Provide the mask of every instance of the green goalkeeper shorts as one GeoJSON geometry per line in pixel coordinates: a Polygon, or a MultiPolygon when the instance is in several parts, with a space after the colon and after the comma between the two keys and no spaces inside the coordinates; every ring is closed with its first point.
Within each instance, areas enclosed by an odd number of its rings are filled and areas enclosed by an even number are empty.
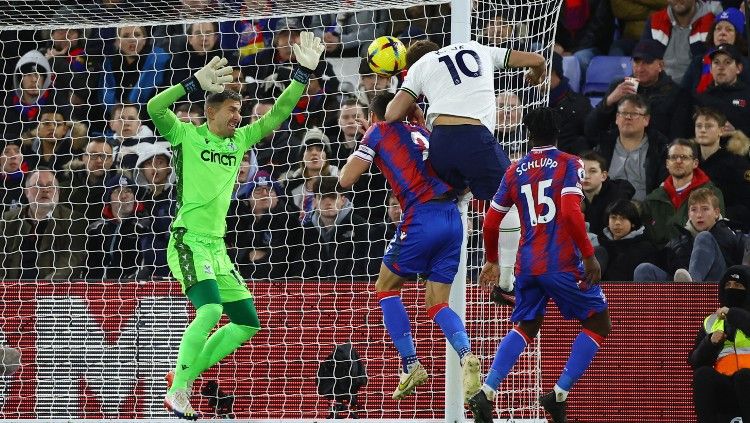
{"type": "Polygon", "coordinates": [[[222,303],[232,302],[252,298],[252,294],[248,289],[243,279],[229,258],[223,238],[201,235],[187,232],[186,228],[175,228],[171,234],[167,251],[167,259],[169,267],[174,277],[181,282],[183,293],[200,281],[212,279],[217,281],[219,291],[222,303]]]}

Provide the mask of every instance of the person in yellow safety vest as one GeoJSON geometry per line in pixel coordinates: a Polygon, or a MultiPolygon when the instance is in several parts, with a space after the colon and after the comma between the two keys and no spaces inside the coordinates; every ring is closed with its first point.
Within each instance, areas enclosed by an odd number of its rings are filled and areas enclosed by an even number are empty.
{"type": "Polygon", "coordinates": [[[690,363],[694,370],[693,383],[693,397],[698,423],[726,422],[739,415],[745,423],[750,423],[750,291],[750,266],[738,265],[727,269],[719,283],[719,300],[721,307],[705,319],[696,339],[695,346],[689,358],[690,363]]]}

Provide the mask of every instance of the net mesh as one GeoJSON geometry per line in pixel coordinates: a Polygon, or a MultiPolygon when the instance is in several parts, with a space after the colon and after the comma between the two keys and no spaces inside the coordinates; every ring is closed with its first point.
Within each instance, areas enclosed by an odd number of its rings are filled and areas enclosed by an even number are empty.
{"type": "MultiPolygon", "coordinates": [[[[192,316],[177,283],[169,279],[165,253],[175,206],[175,183],[171,149],[149,121],[144,105],[155,93],[188,77],[216,55],[227,57],[235,70],[231,87],[243,95],[243,126],[266,113],[291,79],[290,48],[299,29],[313,30],[327,42],[326,60],[288,121],[244,157],[227,220],[227,245],[230,256],[254,292],[264,330],[247,345],[206,374],[197,388],[199,409],[208,415],[264,419],[323,418],[331,412],[328,400],[316,395],[315,376],[319,365],[337,344],[352,341],[366,365],[370,383],[359,391],[359,418],[436,420],[443,416],[445,351],[442,335],[421,307],[424,290],[419,284],[403,291],[420,354],[432,378],[415,396],[397,404],[389,399],[397,377],[398,356],[382,327],[380,311],[370,287],[401,214],[381,174],[373,167],[342,200],[346,227],[332,236],[317,229],[314,192],[339,170],[363,133],[354,118],[366,116],[366,106],[378,90],[394,90],[398,80],[375,76],[362,66],[362,54],[373,38],[392,34],[407,42],[426,37],[442,45],[450,43],[450,7],[446,2],[414,1],[269,2],[263,1],[164,1],[140,2],[7,1],[0,3],[3,105],[0,131],[5,144],[0,162],[3,174],[0,261],[3,296],[0,323],[7,346],[22,351],[22,368],[7,380],[1,416],[8,418],[156,418],[169,416],[160,405],[164,389],[163,374],[172,367],[182,330],[192,316]],[[324,163],[305,145],[321,144],[327,157],[324,163]],[[220,392],[212,391],[210,381],[217,381],[220,392]]],[[[551,49],[559,1],[538,1],[523,3],[479,1],[472,13],[472,37],[480,42],[547,54],[551,49]]],[[[474,349],[488,366],[500,337],[510,328],[508,308],[494,305],[474,284],[483,258],[480,230],[486,204],[472,202],[469,212],[467,323],[474,349]]],[[[512,158],[528,150],[519,123],[524,111],[545,103],[547,92],[524,85],[521,72],[503,71],[497,78],[499,112],[497,135],[512,158]]],[[[540,345],[535,341],[503,385],[497,412],[501,418],[539,418],[535,400],[540,390],[540,345]]],[[[202,96],[186,96],[172,108],[181,119],[199,125],[205,121],[202,96]]]]}

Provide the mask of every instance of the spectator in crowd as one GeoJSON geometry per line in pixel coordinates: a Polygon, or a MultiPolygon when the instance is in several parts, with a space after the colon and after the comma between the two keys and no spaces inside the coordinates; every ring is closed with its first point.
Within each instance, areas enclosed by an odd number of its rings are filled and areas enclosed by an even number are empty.
{"type": "Polygon", "coordinates": [[[24,176],[29,170],[28,164],[24,160],[21,150],[21,139],[5,140],[0,157],[0,181],[2,181],[0,188],[0,214],[19,206],[23,196],[23,190],[22,185],[24,176]]]}
{"type": "Polygon", "coordinates": [[[88,59],[85,49],[85,31],[80,28],[57,28],[49,31],[49,38],[48,45],[39,50],[48,59],[52,71],[55,75],[55,85],[58,89],[69,90],[73,79],[87,78],[88,74],[88,59]]]}
{"type": "Polygon", "coordinates": [[[300,210],[300,221],[304,222],[308,221],[314,209],[316,191],[322,176],[337,176],[339,171],[337,167],[330,164],[328,158],[331,154],[329,139],[320,129],[314,128],[307,131],[298,152],[299,161],[297,166],[283,175],[280,180],[293,204],[300,210]]]}
{"type": "Polygon", "coordinates": [[[526,150],[527,138],[524,127],[521,122],[525,107],[521,99],[517,93],[510,91],[501,91],[496,98],[496,127],[495,136],[510,159],[514,160],[522,157],[526,150]]]}
{"type": "Polygon", "coordinates": [[[618,40],[614,41],[609,53],[611,55],[629,56],[633,48],[641,38],[648,18],[653,13],[664,7],[668,1],[664,0],[648,0],[635,2],[627,0],[611,0],[611,6],[613,17],[612,25],[616,22],[621,34],[618,40]]]}
{"type": "Polygon", "coordinates": [[[375,11],[366,10],[354,12],[342,12],[334,14],[326,14],[314,16],[312,20],[311,25],[316,36],[321,38],[326,47],[326,52],[329,57],[333,55],[348,57],[363,57],[367,55],[367,47],[376,37],[376,22],[375,11]]]}
{"type": "Polygon", "coordinates": [[[254,280],[280,279],[290,274],[299,275],[298,263],[294,265],[303,247],[301,229],[296,211],[290,207],[280,184],[272,179],[271,175],[264,171],[258,171],[248,185],[244,186],[238,194],[238,199],[232,201],[227,218],[227,239],[228,249],[233,256],[243,277],[254,280]],[[291,272],[288,266],[293,266],[291,272]]]}
{"type": "Polygon", "coordinates": [[[337,178],[325,178],[320,183],[319,190],[315,195],[315,207],[310,219],[303,224],[303,241],[302,262],[304,266],[303,277],[337,280],[347,279],[359,280],[365,278],[368,269],[369,235],[367,222],[353,212],[353,206],[346,197],[336,192],[337,178]]]}
{"type": "Polygon", "coordinates": [[[368,107],[374,97],[380,92],[389,90],[391,86],[391,77],[379,75],[373,72],[369,66],[367,59],[362,59],[358,70],[359,76],[359,83],[356,94],[358,101],[368,107]]]}
{"type": "MultiPolygon", "coordinates": [[[[745,17],[737,8],[728,8],[716,16],[713,24],[706,38],[706,43],[709,53],[722,44],[735,44],[743,54],[747,54],[747,42],[744,37],[745,25],[745,17]]],[[[710,54],[704,54],[693,59],[683,79],[682,86],[691,95],[703,93],[713,82],[713,77],[710,71],[712,62],[710,54]]],[[[750,82],[750,61],[743,55],[740,78],[745,83],[750,82]]]]}
{"type": "Polygon", "coordinates": [[[666,47],[664,55],[665,71],[676,83],[680,83],[693,57],[701,57],[705,52],[705,41],[714,20],[714,15],[711,11],[710,6],[703,1],[693,0],[668,0],[668,6],[652,14],[647,21],[643,32],[642,39],[654,39],[666,47]]]}
{"type": "Polygon", "coordinates": [[[561,123],[557,146],[560,150],[573,154],[579,154],[590,149],[584,137],[584,128],[586,116],[592,109],[589,99],[582,95],[572,90],[563,72],[562,56],[553,52],[550,80],[549,106],[557,110],[560,116],[561,123]]]}
{"type": "MultiPolygon", "coordinates": [[[[296,149],[299,145],[299,140],[295,138],[291,138],[289,131],[277,130],[262,139],[259,143],[255,145],[256,158],[260,167],[267,167],[273,175],[282,175],[289,170],[291,163],[297,160],[296,155],[296,149]]],[[[273,107],[275,101],[271,98],[261,98],[251,108],[250,120],[251,124],[259,119],[273,107]]]]}
{"type": "Polygon", "coordinates": [[[428,38],[425,30],[416,25],[414,26],[409,26],[398,35],[399,40],[404,44],[407,49],[411,46],[411,44],[417,41],[423,40],[427,40],[428,38]]]}
{"type": "Polygon", "coordinates": [[[689,128],[690,111],[689,106],[689,97],[664,71],[664,48],[659,42],[652,40],[640,40],[634,49],[632,55],[633,78],[637,81],[637,87],[631,78],[615,79],[610,85],[603,99],[586,118],[585,132],[587,136],[614,125],[617,106],[622,98],[629,95],[638,94],[647,102],[653,114],[651,121],[651,129],[656,130],[671,139],[678,137],[686,137],[691,135],[689,128]]]}
{"type": "Polygon", "coordinates": [[[345,164],[349,156],[358,146],[361,139],[364,134],[364,127],[361,122],[366,118],[366,107],[355,98],[346,98],[342,103],[338,115],[338,124],[328,132],[329,138],[335,139],[331,146],[332,154],[331,160],[336,166],[341,167],[345,164]]]}
{"type": "Polygon", "coordinates": [[[695,97],[695,105],[709,107],[721,112],[727,117],[729,124],[724,128],[727,132],[736,129],[750,135],[750,121],[747,117],[750,112],[750,86],[738,78],[743,69],[741,53],[735,45],[727,44],[722,44],[709,54],[711,61],[711,73],[713,81],[704,92],[695,97]]]}
{"type": "Polygon", "coordinates": [[[30,130],[36,127],[40,110],[42,106],[55,104],[55,93],[52,83],[53,79],[49,63],[45,57],[37,50],[33,50],[24,54],[18,61],[15,67],[13,79],[13,91],[7,93],[0,121],[2,128],[0,135],[4,140],[22,136],[29,137],[30,130]]]}
{"type": "Polygon", "coordinates": [[[605,213],[605,218],[608,224],[598,236],[598,242],[599,246],[595,248],[596,255],[602,266],[602,280],[609,281],[634,281],[634,269],[640,264],[654,259],[657,253],[656,247],[646,237],[638,208],[632,201],[625,199],[620,199],[609,205],[605,213]]]}
{"type": "Polygon", "coordinates": [[[147,26],[124,26],[118,28],[115,43],[119,54],[109,55],[105,57],[103,64],[103,72],[100,83],[100,95],[99,102],[104,104],[108,112],[118,103],[144,104],[155,95],[158,88],[168,86],[172,75],[168,74],[170,67],[170,54],[162,48],[153,44],[147,26]]]}
{"type": "Polygon", "coordinates": [[[142,267],[138,274],[139,278],[165,277],[169,276],[166,253],[169,236],[170,225],[176,211],[176,195],[174,191],[176,175],[170,164],[172,157],[170,150],[160,145],[150,144],[145,144],[139,151],[138,159],[133,174],[133,179],[137,185],[144,208],[144,215],[150,219],[144,219],[141,224],[148,226],[138,239],[142,260],[142,267]]]}
{"type": "MultiPolygon", "coordinates": [[[[223,53],[220,47],[220,37],[218,23],[214,22],[196,22],[186,26],[187,41],[187,45],[180,51],[172,55],[171,63],[170,67],[173,69],[172,84],[176,84],[190,77],[193,73],[206,65],[214,57],[223,57],[223,53]]],[[[189,93],[186,99],[189,102],[202,102],[205,94],[197,92],[191,95],[189,93]]]]}
{"type": "MultiPolygon", "coordinates": [[[[224,21],[219,24],[221,35],[220,40],[222,49],[226,51],[236,51],[238,64],[242,66],[252,63],[255,55],[270,45],[270,41],[272,34],[269,27],[270,19],[240,19],[235,21],[224,21]]],[[[243,2],[243,8],[248,8],[253,7],[251,13],[257,13],[260,9],[270,5],[265,2],[255,2],[251,7],[251,2],[243,2]]],[[[249,14],[241,13],[241,16],[249,16],[249,14]]]]}
{"type": "Polygon", "coordinates": [[[609,165],[608,178],[613,179],[625,179],[635,188],[634,200],[643,201],[648,193],[657,188],[666,175],[664,167],[664,157],[668,140],[659,132],[649,127],[654,118],[651,114],[651,109],[642,96],[631,94],[621,98],[618,102],[615,121],[617,128],[607,131],[602,127],[597,128],[599,132],[589,132],[589,144],[595,145],[595,151],[601,155],[609,165]]]}
{"type": "Polygon", "coordinates": [[[688,198],[693,191],[703,187],[709,188],[715,193],[719,203],[719,209],[724,209],[724,202],[722,193],[710,180],[708,176],[698,167],[698,154],[694,141],[678,138],[671,143],[668,149],[666,167],[669,174],[662,184],[647,195],[643,203],[643,220],[646,225],[646,231],[650,239],[658,247],[662,247],[672,238],[678,234],[677,229],[683,227],[688,219],[688,198]]]}
{"type": "MultiPolygon", "coordinates": [[[[134,166],[140,144],[157,142],[153,130],[144,124],[140,117],[140,106],[136,104],[119,104],[111,107],[110,117],[108,121],[108,127],[104,134],[107,139],[107,142],[111,144],[113,148],[115,163],[124,169],[130,169],[134,166]]],[[[162,141],[161,145],[168,146],[168,143],[162,141]]]]}
{"type": "Polygon", "coordinates": [[[37,169],[28,173],[24,183],[24,192],[27,202],[24,206],[5,212],[0,222],[0,280],[33,280],[68,279],[78,274],[85,261],[85,233],[86,225],[81,215],[59,203],[59,187],[54,171],[47,169],[37,169]]]}
{"type": "MultiPolygon", "coordinates": [[[[398,225],[402,219],[402,210],[399,201],[392,190],[388,190],[386,208],[386,215],[384,220],[373,225],[371,229],[371,235],[372,245],[368,257],[383,257],[388,245],[395,235],[398,225]]],[[[372,261],[368,274],[377,274],[379,270],[380,264],[376,261],[372,261]]]]}
{"type": "Polygon", "coordinates": [[[59,171],[63,170],[65,165],[73,159],[72,142],[68,135],[70,128],[69,117],[65,108],[47,105],[40,108],[38,118],[38,124],[36,130],[36,135],[31,142],[23,147],[23,152],[30,168],[44,167],[59,171]]]}
{"type": "Polygon", "coordinates": [[[258,164],[254,148],[244,153],[237,177],[233,198],[236,198],[245,185],[252,183],[255,175],[258,171],[258,164]]]}
{"type": "Polygon", "coordinates": [[[742,262],[746,250],[750,252],[750,237],[738,231],[734,231],[727,226],[726,220],[722,219],[719,206],[719,199],[710,188],[701,188],[692,192],[688,200],[688,220],[683,227],[674,226],[678,234],[670,240],[665,249],[664,259],[660,267],[650,263],[640,264],[635,271],[635,279],[641,281],[663,281],[670,277],[676,282],[705,281],[717,281],[728,267],[742,262]]]}
{"type": "Polygon", "coordinates": [[[736,416],[742,417],[742,421],[750,421],[750,376],[750,311],[750,266],[737,265],[727,269],[718,284],[718,298],[720,306],[715,312],[705,318],[696,338],[694,347],[689,357],[689,362],[693,370],[693,399],[698,423],[708,423],[728,421],[736,416]]]}
{"type": "Polygon", "coordinates": [[[105,182],[107,189],[103,200],[105,204],[101,218],[91,223],[87,229],[86,251],[88,254],[86,279],[111,279],[115,280],[130,279],[135,277],[142,262],[141,250],[139,241],[140,235],[151,229],[144,214],[144,206],[137,198],[138,188],[134,181],[124,175],[115,174],[105,182]]]}
{"type": "Polygon", "coordinates": [[[720,140],[723,128],[727,121],[726,117],[722,113],[710,108],[698,107],[694,115],[696,141],[700,150],[700,167],[709,177],[714,184],[720,189],[724,196],[726,206],[724,216],[733,221],[748,228],[750,224],[750,160],[746,157],[736,155],[721,147],[720,140]]]}
{"type": "Polygon", "coordinates": [[[175,114],[181,121],[193,123],[196,126],[200,126],[205,122],[205,118],[204,114],[203,107],[197,104],[193,103],[183,103],[175,108],[175,114]]]}
{"type": "Polygon", "coordinates": [[[635,192],[634,188],[626,179],[609,179],[607,161],[602,156],[595,152],[587,152],[579,157],[583,160],[585,175],[581,183],[584,196],[582,207],[585,219],[589,226],[588,232],[599,235],[607,226],[608,218],[605,212],[611,205],[619,200],[630,200],[635,192]]]}
{"type": "Polygon", "coordinates": [[[104,181],[109,177],[113,164],[113,155],[112,146],[101,137],[92,138],[87,145],[80,161],[71,161],[71,169],[67,178],[68,184],[64,196],[75,212],[82,214],[88,222],[101,218],[104,205],[102,201],[105,193],[104,181]]]}
{"type": "Polygon", "coordinates": [[[577,31],[566,28],[567,13],[563,12],[563,18],[558,20],[554,51],[564,56],[571,54],[575,56],[580,64],[582,75],[584,75],[592,58],[598,55],[604,55],[608,52],[612,55],[628,55],[611,49],[615,30],[615,21],[610,1],[604,0],[588,1],[588,5],[581,4],[581,7],[588,7],[590,15],[586,22],[584,27],[577,31]]]}

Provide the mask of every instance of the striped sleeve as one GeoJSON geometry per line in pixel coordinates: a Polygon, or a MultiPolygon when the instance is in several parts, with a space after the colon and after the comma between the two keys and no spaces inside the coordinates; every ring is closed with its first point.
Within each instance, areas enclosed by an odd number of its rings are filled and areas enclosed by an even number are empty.
{"type": "Polygon", "coordinates": [[[355,157],[366,161],[370,163],[374,160],[375,155],[375,151],[369,147],[363,144],[360,144],[357,150],[353,153],[355,157]]]}
{"type": "Polygon", "coordinates": [[[585,176],[585,171],[583,163],[578,157],[574,156],[567,160],[563,184],[561,191],[561,196],[572,194],[582,197],[584,196],[582,189],[582,182],[585,176]]]}

